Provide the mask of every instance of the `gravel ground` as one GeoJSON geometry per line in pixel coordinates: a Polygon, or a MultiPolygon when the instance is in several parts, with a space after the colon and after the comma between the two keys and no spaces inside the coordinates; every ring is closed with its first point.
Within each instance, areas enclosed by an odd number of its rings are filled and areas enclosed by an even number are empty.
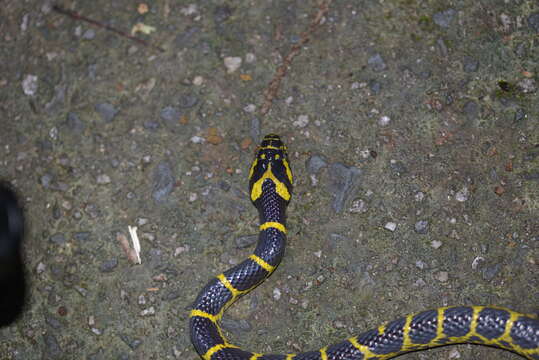
{"type": "MultiPolygon", "coordinates": [[[[161,47],[162,51],[53,11],[51,2],[3,0],[0,12],[0,153],[0,176],[20,190],[28,222],[25,257],[31,285],[26,314],[16,323],[0,331],[0,359],[197,359],[187,334],[188,307],[207,279],[247,257],[256,242],[257,215],[246,194],[248,168],[259,137],[269,132],[280,133],[289,146],[297,186],[289,210],[289,245],[282,265],[267,282],[228,311],[223,323],[232,340],[252,350],[278,352],[315,349],[408,313],[448,304],[497,304],[525,312],[538,312],[539,291],[539,105],[537,87],[539,67],[539,4],[534,0],[423,0],[333,1],[323,21],[294,59],[267,114],[261,114],[265,90],[285,57],[298,44],[318,9],[314,0],[254,1],[226,0],[192,2],[165,0],[148,2],[149,12],[130,1],[63,2],[59,4],[124,31],[161,47]],[[131,262],[117,239],[128,236],[128,226],[137,226],[142,248],[140,266],[131,262]]],[[[521,359],[509,352],[477,346],[462,345],[404,355],[401,359],[521,359]]]]}

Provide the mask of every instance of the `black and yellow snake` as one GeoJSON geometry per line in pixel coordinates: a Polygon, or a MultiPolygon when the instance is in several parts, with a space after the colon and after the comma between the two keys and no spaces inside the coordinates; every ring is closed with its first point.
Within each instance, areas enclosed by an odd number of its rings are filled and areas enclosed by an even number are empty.
{"type": "Polygon", "coordinates": [[[244,350],[228,342],[219,326],[219,322],[225,310],[239,297],[247,293],[264,281],[277,267],[284,254],[286,234],[286,208],[291,198],[293,180],[285,146],[277,135],[271,134],[264,137],[249,172],[249,189],[251,200],[260,213],[260,233],[256,250],[246,260],[212,279],[200,292],[192,307],[189,324],[191,340],[198,354],[206,360],[339,360],[388,359],[407,352],[451,344],[464,343],[484,344],[510,350],[529,359],[539,360],[539,321],[536,316],[522,314],[508,309],[488,306],[456,306],[439,308],[405,316],[362,334],[318,350],[298,354],[276,355],[260,354],[244,350]]]}

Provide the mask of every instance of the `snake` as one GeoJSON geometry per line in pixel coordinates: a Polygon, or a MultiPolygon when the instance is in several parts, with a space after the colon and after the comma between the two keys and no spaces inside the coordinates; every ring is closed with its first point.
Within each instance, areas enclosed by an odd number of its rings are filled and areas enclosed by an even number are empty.
{"type": "Polygon", "coordinates": [[[482,344],[508,350],[528,359],[539,360],[539,320],[536,315],[520,313],[506,308],[493,306],[447,306],[404,316],[358,335],[320,349],[296,354],[263,354],[245,350],[227,340],[219,323],[225,310],[240,297],[254,289],[272,274],[284,256],[286,237],[286,209],[292,197],[293,178],[286,147],[278,135],[269,133],[262,140],[249,171],[249,192],[251,201],[258,211],[260,220],[258,241],[254,252],[245,260],[211,279],[199,293],[190,309],[189,318],[189,328],[191,341],[200,357],[205,360],[344,360],[389,359],[404,353],[453,344],[464,343],[482,344]]]}

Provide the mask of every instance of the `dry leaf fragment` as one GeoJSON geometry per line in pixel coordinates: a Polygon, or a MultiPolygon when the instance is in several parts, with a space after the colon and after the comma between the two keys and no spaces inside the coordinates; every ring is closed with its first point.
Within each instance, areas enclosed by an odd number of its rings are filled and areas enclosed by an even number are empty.
{"type": "Polygon", "coordinates": [[[145,3],[140,3],[138,6],[137,10],[140,15],[147,13],[149,10],[149,8],[147,4],[145,3]]]}
{"type": "Polygon", "coordinates": [[[127,238],[124,234],[118,232],[116,237],[125,253],[129,261],[134,264],[137,264],[138,259],[135,250],[131,248],[129,242],[127,238]]]}

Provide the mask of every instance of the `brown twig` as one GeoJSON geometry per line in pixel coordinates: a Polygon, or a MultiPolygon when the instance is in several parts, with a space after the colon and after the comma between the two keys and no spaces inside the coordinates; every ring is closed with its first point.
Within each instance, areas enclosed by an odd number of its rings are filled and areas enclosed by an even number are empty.
{"type": "Polygon", "coordinates": [[[316,31],[325,15],[329,10],[329,6],[332,0],[325,0],[319,7],[318,11],[311,22],[307,31],[301,33],[300,40],[297,44],[293,45],[290,51],[283,60],[281,65],[276,70],[275,74],[264,93],[264,102],[260,110],[260,114],[263,116],[268,112],[272,104],[274,98],[276,97],[279,90],[282,79],[286,76],[287,71],[293,60],[300,52],[303,45],[310,41],[310,36],[316,31]]]}
{"type": "Polygon", "coordinates": [[[166,52],[163,48],[152,44],[146,41],[131,35],[123,31],[117,29],[108,25],[84,16],[74,11],[63,8],[57,5],[55,5],[51,8],[55,11],[61,14],[69,17],[76,20],[81,20],[89,23],[100,28],[103,28],[124,37],[136,42],[144,46],[152,48],[157,50],[161,52],[166,52]]]}

